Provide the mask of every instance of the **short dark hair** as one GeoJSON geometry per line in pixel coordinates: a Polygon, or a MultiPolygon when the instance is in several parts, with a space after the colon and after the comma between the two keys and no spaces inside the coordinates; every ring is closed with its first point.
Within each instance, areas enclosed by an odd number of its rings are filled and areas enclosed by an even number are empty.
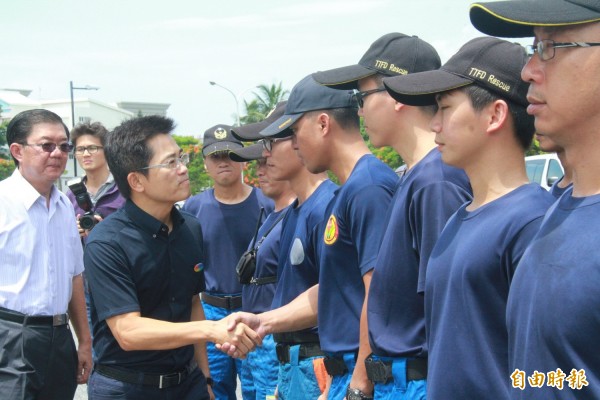
{"type": "Polygon", "coordinates": [[[324,113],[328,114],[331,117],[338,123],[343,130],[347,130],[360,129],[360,120],[356,108],[337,108],[333,109],[317,110],[306,112],[311,118],[319,114],[324,113]]]}
{"type": "Polygon", "coordinates": [[[82,135],[88,135],[96,137],[100,139],[102,145],[104,146],[106,138],[108,131],[101,122],[95,122],[93,123],[84,123],[76,125],[71,131],[71,140],[74,146],[78,140],[82,135]]]}
{"type": "Polygon", "coordinates": [[[534,116],[527,114],[526,107],[515,103],[512,101],[502,97],[491,91],[478,85],[472,84],[461,89],[469,98],[473,107],[476,111],[480,111],[488,105],[497,100],[502,100],[506,102],[508,106],[509,112],[512,118],[512,125],[515,136],[525,152],[531,145],[535,131],[534,116]]]}
{"type": "MultiPolygon", "coordinates": [[[[34,126],[42,123],[59,124],[64,127],[67,138],[68,140],[70,135],[67,127],[62,120],[60,116],[51,111],[43,109],[34,109],[21,112],[11,119],[7,127],[6,132],[7,143],[9,147],[13,143],[26,144],[28,136],[32,133],[34,126]]],[[[19,162],[13,157],[14,162],[17,167],[19,166],[19,162]]]]}
{"type": "Polygon", "coordinates": [[[149,170],[140,170],[148,165],[154,155],[152,150],[148,145],[148,141],[159,134],[169,134],[175,129],[175,124],[172,119],[160,116],[152,115],[127,120],[117,127],[106,136],[105,145],[105,156],[111,172],[121,194],[128,200],[131,196],[131,192],[127,178],[129,173],[137,171],[147,176],[149,170]]]}

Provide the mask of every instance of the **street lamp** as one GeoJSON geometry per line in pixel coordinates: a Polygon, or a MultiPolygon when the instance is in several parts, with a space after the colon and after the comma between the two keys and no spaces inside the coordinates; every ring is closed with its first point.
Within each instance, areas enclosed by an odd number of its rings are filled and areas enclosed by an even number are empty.
{"type": "Polygon", "coordinates": [[[239,107],[239,103],[238,99],[241,95],[250,90],[257,88],[257,86],[254,86],[247,89],[241,92],[237,95],[231,90],[228,88],[217,83],[213,81],[209,81],[210,85],[219,87],[225,90],[230,93],[233,97],[235,101],[236,107],[236,116],[237,126],[241,126],[240,117],[239,107]]]}
{"type": "MultiPolygon", "coordinates": [[[[71,116],[71,124],[73,129],[75,125],[74,97],[73,94],[74,89],[75,90],[98,90],[99,88],[88,85],[81,87],[76,87],[74,86],[72,81],[70,81],[70,94],[71,116]]],[[[74,160],[74,175],[76,178],[77,174],[77,163],[75,159],[74,160]]]]}

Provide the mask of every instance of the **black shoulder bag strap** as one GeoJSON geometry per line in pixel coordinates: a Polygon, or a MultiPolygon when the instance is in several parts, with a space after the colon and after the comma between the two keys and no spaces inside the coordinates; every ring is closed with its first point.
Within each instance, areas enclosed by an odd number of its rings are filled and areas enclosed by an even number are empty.
{"type": "MultiPolygon", "coordinates": [[[[276,227],[279,222],[283,219],[287,212],[287,210],[281,213],[280,215],[274,222],[271,226],[265,233],[254,248],[254,242],[253,244],[253,248],[255,252],[257,251],[264,241],[270,232],[276,227]]],[[[275,283],[278,278],[274,275],[275,276],[257,277],[253,277],[250,282],[251,284],[262,285],[271,283],[275,283]]]]}

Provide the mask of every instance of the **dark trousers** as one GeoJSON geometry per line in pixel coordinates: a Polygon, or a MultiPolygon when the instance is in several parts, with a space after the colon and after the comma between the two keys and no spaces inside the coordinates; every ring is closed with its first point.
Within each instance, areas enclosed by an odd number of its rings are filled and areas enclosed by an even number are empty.
{"type": "Polygon", "coordinates": [[[96,371],[93,371],[88,382],[88,396],[89,400],[194,400],[208,400],[209,398],[205,379],[199,368],[196,368],[185,380],[178,385],[161,389],[157,387],[145,386],[141,384],[128,383],[104,376],[96,371]]]}
{"type": "Polygon", "coordinates": [[[0,320],[0,395],[1,399],[20,400],[64,400],[73,399],[77,385],[76,377],[78,361],[77,353],[71,332],[68,325],[54,327],[50,325],[36,325],[22,324],[10,321],[0,320]]]}

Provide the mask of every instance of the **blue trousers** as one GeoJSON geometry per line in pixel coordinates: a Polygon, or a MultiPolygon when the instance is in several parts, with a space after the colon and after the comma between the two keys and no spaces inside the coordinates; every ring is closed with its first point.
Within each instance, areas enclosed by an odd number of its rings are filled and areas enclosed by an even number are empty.
{"type": "Polygon", "coordinates": [[[208,400],[209,398],[205,379],[199,368],[194,371],[181,384],[167,388],[162,389],[155,387],[145,386],[140,384],[126,383],[105,376],[93,371],[88,382],[88,399],[91,400],[201,400],[208,400]]]}
{"type": "Polygon", "coordinates": [[[258,347],[253,351],[249,353],[246,359],[242,361],[242,368],[243,374],[247,373],[249,377],[250,382],[254,388],[255,396],[252,400],[265,400],[266,395],[274,395],[277,384],[277,380],[279,368],[279,364],[275,350],[275,344],[272,335],[267,335],[263,340],[262,346],[258,347]]]}
{"type": "Polygon", "coordinates": [[[355,353],[353,352],[342,354],[343,358],[348,370],[346,374],[333,377],[331,385],[328,396],[328,400],[343,400],[345,396],[356,364],[355,353]]]}
{"type": "Polygon", "coordinates": [[[315,373],[314,360],[322,357],[312,357],[300,360],[299,355],[300,345],[295,345],[290,347],[290,362],[285,364],[280,364],[279,370],[278,389],[279,399],[284,400],[299,400],[316,399],[322,394],[315,373]]]}
{"type": "Polygon", "coordinates": [[[374,393],[374,399],[389,400],[426,400],[426,380],[414,380],[406,382],[406,358],[399,358],[383,357],[372,355],[373,360],[392,361],[392,373],[393,379],[386,384],[376,383],[374,393]]]}
{"type": "MultiPolygon", "coordinates": [[[[256,397],[249,370],[244,370],[241,360],[232,358],[222,352],[215,347],[214,343],[207,342],[207,349],[208,359],[211,376],[214,381],[212,388],[216,400],[236,400],[236,393],[237,381],[236,376],[239,376],[242,387],[242,395],[244,400],[254,400],[256,397]]],[[[241,309],[228,310],[224,308],[213,306],[203,302],[204,313],[207,320],[220,320],[235,312],[241,311],[241,309]]]]}

